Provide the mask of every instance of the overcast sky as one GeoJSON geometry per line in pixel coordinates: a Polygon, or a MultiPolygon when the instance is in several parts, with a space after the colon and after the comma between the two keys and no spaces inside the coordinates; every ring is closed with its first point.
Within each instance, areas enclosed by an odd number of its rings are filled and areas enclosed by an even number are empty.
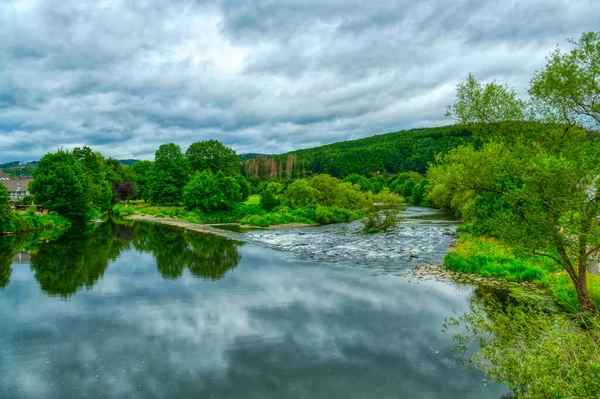
{"type": "Polygon", "coordinates": [[[544,65],[545,56],[557,45],[568,49],[566,39],[600,27],[600,0],[459,1],[307,0],[0,0],[0,162],[37,159],[52,150],[88,145],[109,157],[151,159],[159,144],[176,141],[184,151],[191,142],[215,138],[241,152],[275,153],[398,130],[452,123],[444,117],[445,108],[453,99],[455,85],[471,71],[480,80],[508,83],[524,96],[532,73],[544,65]]]}

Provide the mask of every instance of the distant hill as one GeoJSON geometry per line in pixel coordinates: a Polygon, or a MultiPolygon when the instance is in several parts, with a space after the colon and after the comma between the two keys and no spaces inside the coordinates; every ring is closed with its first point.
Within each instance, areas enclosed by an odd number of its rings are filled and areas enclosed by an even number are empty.
{"type": "Polygon", "coordinates": [[[247,177],[258,176],[262,178],[289,178],[308,174],[325,173],[342,178],[352,173],[364,175],[382,173],[398,173],[408,171],[426,172],[428,164],[434,160],[436,154],[444,153],[462,144],[471,142],[473,134],[479,127],[453,125],[431,128],[414,129],[383,134],[356,140],[344,141],[312,148],[293,151],[287,153],[259,158],[249,159],[244,162],[244,171],[247,177]]]}
{"type": "Polygon", "coordinates": [[[121,165],[130,166],[134,164],[134,163],[138,161],[139,160],[133,159],[126,159],[122,160],[118,160],[118,161],[121,165]]]}
{"type": "Polygon", "coordinates": [[[239,159],[243,162],[251,159],[267,157],[272,156],[272,154],[251,153],[245,153],[243,154],[238,154],[239,159]]]}

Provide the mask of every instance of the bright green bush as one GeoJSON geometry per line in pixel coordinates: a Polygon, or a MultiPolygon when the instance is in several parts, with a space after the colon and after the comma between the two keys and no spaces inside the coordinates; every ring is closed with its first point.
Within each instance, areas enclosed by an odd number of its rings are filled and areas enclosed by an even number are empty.
{"type": "Polygon", "coordinates": [[[112,208],[112,215],[117,218],[121,218],[135,214],[135,210],[133,207],[120,204],[115,204],[112,208]]]}
{"type": "Polygon", "coordinates": [[[322,224],[342,223],[349,222],[356,219],[360,217],[358,213],[351,211],[347,209],[342,208],[335,206],[324,207],[326,206],[317,206],[314,219],[318,222],[322,224]]]}
{"type": "Polygon", "coordinates": [[[265,210],[270,211],[281,204],[280,198],[273,190],[265,189],[259,195],[260,199],[259,201],[261,208],[265,210]]]}
{"type": "Polygon", "coordinates": [[[261,215],[250,215],[241,220],[241,224],[253,226],[266,227],[273,225],[279,225],[295,223],[314,224],[314,220],[308,218],[303,216],[303,212],[298,212],[298,210],[293,211],[286,207],[280,207],[277,211],[263,214],[261,215]]]}

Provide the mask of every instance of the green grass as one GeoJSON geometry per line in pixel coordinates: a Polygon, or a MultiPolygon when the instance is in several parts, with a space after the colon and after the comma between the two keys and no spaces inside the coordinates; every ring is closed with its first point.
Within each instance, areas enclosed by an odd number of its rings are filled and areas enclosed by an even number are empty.
{"type": "Polygon", "coordinates": [[[512,249],[491,238],[465,236],[460,239],[455,250],[447,254],[445,260],[446,268],[457,272],[478,274],[487,277],[497,277],[512,281],[528,281],[547,286],[550,282],[550,274],[558,270],[559,266],[552,260],[531,255],[515,254],[512,249]]]}
{"type": "MultiPolygon", "coordinates": [[[[150,215],[158,217],[167,217],[192,223],[231,223],[238,222],[247,216],[261,214],[265,212],[257,205],[249,205],[245,203],[238,203],[232,209],[226,210],[219,210],[211,212],[203,212],[200,210],[188,210],[183,207],[176,207],[154,206],[147,204],[138,204],[128,206],[136,213],[146,215],[150,215]]],[[[121,212],[122,205],[116,208],[116,212],[121,212]]],[[[116,205],[112,210],[114,215],[116,205]]],[[[126,210],[127,213],[132,211],[126,210]]]]}
{"type": "MultiPolygon", "coordinates": [[[[285,207],[276,207],[273,212],[266,213],[259,215],[250,215],[242,219],[241,224],[253,226],[266,227],[273,225],[281,225],[294,223],[315,224],[314,218],[311,218],[311,211],[306,209],[295,210],[285,207]]],[[[312,216],[314,217],[314,210],[312,210],[312,216]]]]}
{"type": "MultiPolygon", "coordinates": [[[[525,281],[532,282],[549,290],[559,304],[568,312],[577,312],[581,310],[572,281],[569,277],[556,262],[548,258],[518,252],[492,238],[478,237],[468,235],[460,238],[455,251],[449,252],[446,256],[444,262],[447,269],[463,273],[470,273],[488,277],[494,277],[516,282],[525,281]]],[[[588,288],[593,301],[600,307],[600,276],[588,275],[588,288]]]]}
{"type": "Polygon", "coordinates": [[[70,227],[71,223],[68,219],[53,212],[46,214],[41,214],[33,212],[34,208],[29,208],[33,211],[21,212],[16,213],[17,221],[17,231],[21,232],[25,231],[46,230],[51,230],[70,227]]]}

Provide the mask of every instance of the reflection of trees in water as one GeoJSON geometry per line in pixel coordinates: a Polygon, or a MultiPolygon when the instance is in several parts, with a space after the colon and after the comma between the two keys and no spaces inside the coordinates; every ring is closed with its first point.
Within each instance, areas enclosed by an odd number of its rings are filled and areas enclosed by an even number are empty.
{"type": "Polygon", "coordinates": [[[12,264],[14,256],[19,252],[25,241],[25,236],[0,236],[0,289],[4,288],[8,285],[12,271],[12,264]]]}
{"type": "Polygon", "coordinates": [[[158,270],[163,277],[169,279],[175,279],[180,277],[186,267],[196,277],[216,280],[221,278],[230,270],[237,266],[241,258],[237,247],[242,244],[222,237],[207,235],[162,225],[146,223],[142,223],[137,226],[134,242],[134,247],[140,251],[152,253],[156,260],[158,270]]]}
{"type": "Polygon", "coordinates": [[[64,298],[68,297],[83,287],[90,288],[102,277],[110,261],[115,260],[122,250],[130,247],[130,242],[125,240],[118,240],[114,238],[121,227],[111,223],[103,223],[92,228],[86,227],[72,228],[57,239],[40,246],[38,252],[32,256],[31,266],[43,291],[51,295],[59,295],[64,298]]]}

